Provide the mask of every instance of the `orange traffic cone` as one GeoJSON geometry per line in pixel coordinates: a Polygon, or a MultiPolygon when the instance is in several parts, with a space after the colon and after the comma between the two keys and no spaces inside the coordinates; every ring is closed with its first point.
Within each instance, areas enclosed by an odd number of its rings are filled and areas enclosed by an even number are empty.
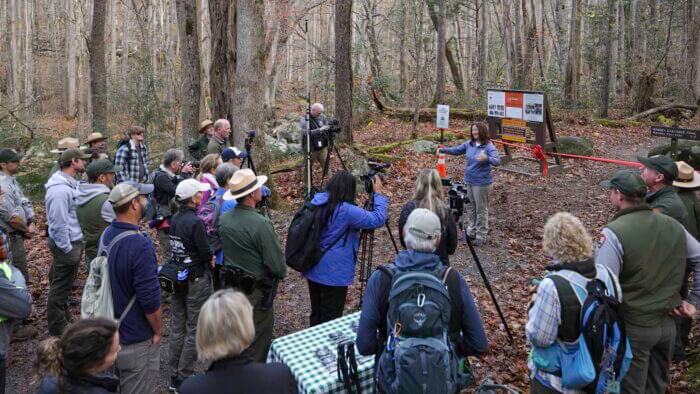
{"type": "Polygon", "coordinates": [[[445,154],[441,152],[439,153],[438,154],[438,160],[436,168],[441,178],[446,178],[447,176],[446,171],[445,154]]]}

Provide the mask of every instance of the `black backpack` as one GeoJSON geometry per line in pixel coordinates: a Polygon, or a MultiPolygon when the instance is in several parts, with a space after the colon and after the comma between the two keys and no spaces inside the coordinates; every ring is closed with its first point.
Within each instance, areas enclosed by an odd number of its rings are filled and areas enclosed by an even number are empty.
{"type": "Polygon", "coordinates": [[[306,202],[295,214],[289,226],[285,248],[285,256],[286,264],[295,270],[303,273],[308,271],[316,265],[327,251],[333,247],[347,232],[345,232],[332,243],[329,247],[324,250],[320,249],[320,237],[324,227],[320,224],[323,207],[314,205],[310,202],[306,202]]]}

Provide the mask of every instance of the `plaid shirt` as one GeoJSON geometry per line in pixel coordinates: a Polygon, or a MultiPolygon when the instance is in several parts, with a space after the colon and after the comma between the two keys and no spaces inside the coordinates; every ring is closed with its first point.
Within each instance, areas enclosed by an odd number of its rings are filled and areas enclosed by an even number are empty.
{"type": "Polygon", "coordinates": [[[114,164],[122,167],[122,170],[116,174],[116,183],[120,183],[126,181],[131,181],[141,183],[145,183],[148,175],[148,149],[144,143],[141,143],[138,149],[140,149],[143,161],[139,163],[139,155],[137,149],[134,144],[130,139],[128,144],[123,144],[116,152],[114,164]],[[143,165],[143,177],[139,178],[140,168],[143,165]]]}

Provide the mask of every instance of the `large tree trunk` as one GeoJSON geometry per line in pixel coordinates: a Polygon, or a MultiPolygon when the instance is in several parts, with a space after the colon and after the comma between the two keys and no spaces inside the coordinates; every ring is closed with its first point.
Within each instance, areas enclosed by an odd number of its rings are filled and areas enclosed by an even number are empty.
{"type": "Polygon", "coordinates": [[[336,0],[335,11],[335,90],[336,114],[339,120],[342,131],[340,137],[343,142],[352,143],[353,139],[352,130],[353,102],[352,103],[353,89],[353,77],[351,53],[352,33],[352,0],[336,0]]]}
{"type": "Polygon", "coordinates": [[[235,81],[236,59],[236,22],[235,17],[237,0],[209,0],[209,6],[211,21],[212,60],[210,70],[211,113],[214,118],[225,118],[233,123],[233,110],[231,98],[234,91],[235,81]]]}
{"type": "Polygon", "coordinates": [[[27,104],[33,101],[34,62],[33,53],[33,36],[34,14],[34,6],[35,0],[24,0],[23,12],[24,24],[24,39],[23,43],[24,47],[24,99],[27,104]]]}
{"type": "Polygon", "coordinates": [[[616,0],[607,0],[606,30],[605,39],[606,47],[602,79],[603,83],[601,87],[601,101],[599,115],[602,118],[608,118],[608,113],[610,94],[610,85],[611,77],[610,73],[612,60],[613,30],[615,4],[616,0]]]}
{"type": "Polygon", "coordinates": [[[564,84],[564,105],[571,107],[577,104],[578,98],[578,87],[580,68],[581,44],[580,46],[581,30],[581,13],[582,0],[572,0],[571,5],[571,15],[569,47],[564,84]]]}
{"type": "MultiPolygon", "coordinates": [[[[459,65],[448,43],[446,42],[444,46],[443,46],[445,58],[448,61],[450,69],[456,89],[461,99],[465,94],[464,84],[459,65]]],[[[436,31],[438,30],[438,14],[433,6],[435,4],[430,0],[426,0],[426,3],[433,26],[436,31]]],[[[443,82],[443,96],[444,94],[444,62],[442,66],[443,70],[442,74],[443,82]]]]}
{"type": "MultiPolygon", "coordinates": [[[[370,49],[370,68],[373,79],[377,80],[382,77],[382,71],[380,61],[379,46],[377,40],[374,15],[376,11],[376,3],[374,3],[370,0],[365,0],[363,3],[363,7],[367,21],[366,28],[365,28],[370,49]]],[[[380,89],[384,95],[385,93],[381,83],[380,84],[380,89]]]]}
{"type": "Polygon", "coordinates": [[[105,59],[105,29],[107,6],[107,0],[95,0],[92,19],[92,24],[89,45],[90,77],[92,108],[93,130],[97,132],[106,133],[107,129],[107,73],[105,59]]]}
{"type": "MultiPolygon", "coordinates": [[[[235,122],[231,125],[234,138],[234,145],[243,149],[246,133],[251,130],[256,130],[264,126],[265,113],[262,106],[263,98],[263,90],[264,62],[264,33],[263,24],[264,4],[263,0],[246,0],[237,2],[237,11],[236,16],[237,34],[236,45],[237,53],[235,79],[236,83],[236,88],[233,95],[234,113],[235,122]]],[[[262,135],[258,140],[263,140],[262,135]]]]}
{"type": "Polygon", "coordinates": [[[181,85],[180,95],[181,133],[184,139],[189,134],[193,139],[198,137],[200,94],[200,65],[198,45],[198,27],[195,0],[177,0],[177,13],[180,49],[181,85]]]}
{"type": "Polygon", "coordinates": [[[74,118],[77,113],[77,100],[76,96],[77,90],[77,83],[76,79],[77,69],[77,58],[76,39],[76,25],[75,21],[76,17],[73,0],[65,0],[66,9],[65,40],[64,39],[65,51],[66,103],[66,114],[68,118],[74,118]]]}
{"type": "Polygon", "coordinates": [[[445,13],[446,9],[445,0],[437,0],[437,49],[436,72],[436,96],[435,96],[437,103],[444,103],[445,77],[445,58],[446,38],[445,13]]]}
{"type": "Polygon", "coordinates": [[[477,50],[478,56],[478,77],[479,81],[475,84],[477,92],[479,95],[488,86],[484,86],[488,83],[488,57],[486,41],[488,32],[487,27],[488,19],[486,11],[486,7],[487,5],[486,0],[481,0],[477,3],[478,5],[476,20],[476,26],[478,33],[478,46],[477,50]]]}
{"type": "Polygon", "coordinates": [[[405,2],[400,2],[399,6],[400,12],[399,42],[399,91],[401,94],[403,100],[403,95],[406,90],[407,80],[406,44],[406,31],[407,15],[405,2]]]}

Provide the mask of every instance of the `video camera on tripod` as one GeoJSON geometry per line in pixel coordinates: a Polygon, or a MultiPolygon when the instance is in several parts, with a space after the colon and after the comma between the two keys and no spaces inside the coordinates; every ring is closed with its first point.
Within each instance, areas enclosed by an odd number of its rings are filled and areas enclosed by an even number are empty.
{"type": "Polygon", "coordinates": [[[390,163],[385,163],[377,161],[368,161],[368,172],[364,175],[359,176],[363,182],[366,192],[371,195],[373,192],[373,187],[374,177],[378,175],[381,177],[390,166],[390,163]]]}
{"type": "Polygon", "coordinates": [[[341,132],[341,128],[339,124],[339,120],[335,118],[331,118],[328,122],[327,127],[325,130],[331,139],[333,134],[337,134],[341,132]]]}
{"type": "Polygon", "coordinates": [[[464,206],[470,203],[467,191],[467,186],[460,182],[454,181],[450,179],[443,179],[442,181],[444,186],[450,187],[447,193],[448,199],[448,203],[449,207],[453,214],[457,219],[461,217],[464,211],[464,206]]]}

